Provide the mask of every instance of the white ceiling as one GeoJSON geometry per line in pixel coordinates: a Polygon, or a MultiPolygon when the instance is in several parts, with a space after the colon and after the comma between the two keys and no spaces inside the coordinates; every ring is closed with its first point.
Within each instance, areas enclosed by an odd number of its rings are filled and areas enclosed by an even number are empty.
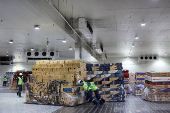
{"type": "Polygon", "coordinates": [[[47,49],[47,37],[49,41],[49,43],[48,50],[55,51],[60,51],[60,56],[66,58],[70,57],[70,58],[74,59],[74,52],[73,51],[69,51],[69,47],[73,47],[74,49],[75,41],[70,37],[56,25],[54,23],[48,16],[36,9],[29,1],[30,0],[0,0],[0,20],[2,20],[2,22],[0,22],[0,56],[5,56],[8,50],[9,55],[16,56],[14,57],[18,60],[16,61],[22,61],[24,56],[24,50],[26,51],[32,49],[30,48],[35,48],[35,51],[46,51],[47,49]],[[34,25],[40,25],[41,29],[40,30],[36,30],[34,29],[34,25]],[[8,44],[9,40],[14,40],[14,44],[8,44]],[[65,43],[62,42],[63,39],[66,39],[67,42],[65,43]]]}
{"type": "MultiPolygon", "coordinates": [[[[103,45],[108,57],[127,57],[132,49],[131,57],[136,57],[140,55],[157,55],[164,56],[165,52],[170,56],[170,50],[169,52],[170,44],[170,0],[51,0],[59,11],[68,19],[73,18],[83,17],[87,18],[91,25],[94,31],[93,37],[97,42],[101,42],[103,45]],[[146,22],[146,26],[142,27],[139,24],[143,22],[146,22]],[[139,36],[139,40],[135,40],[135,36],[139,36]],[[132,47],[133,42],[135,46],[133,49],[132,47]]],[[[0,0],[0,20],[3,20],[0,23],[0,56],[5,56],[7,51],[12,55],[19,58],[23,56],[24,49],[28,51],[31,47],[41,51],[46,50],[46,42],[49,37],[49,50],[61,51],[61,56],[67,58],[74,58],[74,50],[69,52],[68,48],[73,47],[74,49],[75,42],[72,38],[59,28],[55,23],[48,15],[41,11],[31,4],[30,0],[0,0]],[[40,25],[42,29],[38,30],[34,30],[33,27],[35,25],[40,25]],[[66,39],[68,43],[63,44],[61,40],[56,39],[66,39]],[[10,40],[14,40],[14,44],[9,44],[8,41],[10,40]]]]}
{"type": "Polygon", "coordinates": [[[113,57],[124,57],[129,56],[130,50],[134,51],[131,54],[132,57],[136,57],[140,55],[157,55],[164,56],[165,52],[170,56],[170,52],[169,50],[170,46],[169,41],[170,43],[170,0],[58,0],[52,0],[52,1],[62,14],[65,14],[67,18],[74,17],[72,18],[84,17],[88,19],[94,30],[93,38],[98,42],[102,42],[104,46],[104,50],[106,50],[108,56],[113,57]],[[139,25],[143,22],[146,22],[146,26],[142,27],[139,25]],[[139,40],[135,40],[135,36],[139,36],[139,40]],[[131,47],[134,42],[135,47],[133,48],[131,47]]]}

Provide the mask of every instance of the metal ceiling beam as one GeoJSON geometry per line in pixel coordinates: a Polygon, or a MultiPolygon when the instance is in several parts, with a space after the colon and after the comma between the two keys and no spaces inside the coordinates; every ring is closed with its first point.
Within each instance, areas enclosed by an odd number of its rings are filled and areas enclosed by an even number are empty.
{"type": "Polygon", "coordinates": [[[50,0],[40,0],[42,1],[36,0],[29,0],[36,8],[42,12],[43,10],[43,13],[53,20],[55,23],[56,24],[67,34],[74,39],[77,43],[81,43],[81,46],[87,51],[95,58],[99,61],[101,61],[100,57],[97,55],[93,48],[91,48],[91,46],[87,43],[88,42],[84,40],[81,35],[76,32],[68,22],[57,9],[50,0]],[[74,34],[71,34],[71,30],[75,31],[74,32],[74,34]]]}

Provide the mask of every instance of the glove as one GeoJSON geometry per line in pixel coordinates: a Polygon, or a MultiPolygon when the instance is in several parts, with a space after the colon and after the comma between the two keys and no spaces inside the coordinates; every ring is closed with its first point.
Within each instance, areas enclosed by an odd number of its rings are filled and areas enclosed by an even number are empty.
{"type": "Polygon", "coordinates": [[[93,100],[93,104],[96,105],[98,105],[98,102],[95,100],[93,100]]]}

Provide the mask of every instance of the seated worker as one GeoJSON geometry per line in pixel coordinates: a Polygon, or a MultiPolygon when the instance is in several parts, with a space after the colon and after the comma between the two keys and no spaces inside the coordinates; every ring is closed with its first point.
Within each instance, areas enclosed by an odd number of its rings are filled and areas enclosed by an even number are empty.
{"type": "Polygon", "coordinates": [[[99,90],[97,86],[95,86],[95,85],[91,78],[89,77],[88,76],[87,81],[88,82],[80,80],[79,79],[78,84],[75,85],[78,86],[83,86],[84,89],[86,94],[86,100],[90,101],[88,102],[93,102],[95,106],[96,105],[99,103],[95,100],[95,98],[94,100],[92,96],[93,94],[93,90],[95,93],[96,98],[100,101],[101,105],[102,104],[106,101],[102,98],[101,97],[99,94],[99,90]]]}

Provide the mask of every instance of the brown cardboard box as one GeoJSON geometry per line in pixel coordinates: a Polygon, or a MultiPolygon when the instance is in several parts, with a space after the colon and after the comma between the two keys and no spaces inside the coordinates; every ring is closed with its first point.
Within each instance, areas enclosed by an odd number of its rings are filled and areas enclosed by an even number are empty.
{"type": "Polygon", "coordinates": [[[52,60],[51,59],[50,64],[58,64],[60,62],[56,60],[52,60]]]}
{"type": "Polygon", "coordinates": [[[54,75],[60,75],[59,72],[55,71],[57,72],[54,72],[54,75]]]}
{"type": "Polygon", "coordinates": [[[138,82],[145,82],[145,80],[136,80],[136,84],[138,82]]]}
{"type": "Polygon", "coordinates": [[[109,84],[113,81],[102,81],[103,86],[105,84],[109,84]]]}
{"type": "Polygon", "coordinates": [[[64,64],[66,62],[63,60],[59,60],[60,64],[64,64]]]}
{"type": "Polygon", "coordinates": [[[63,77],[65,76],[61,75],[54,75],[56,80],[59,81],[63,80],[64,78],[63,77]]]}
{"type": "Polygon", "coordinates": [[[103,78],[93,78],[93,82],[101,81],[103,78]]]}
{"type": "Polygon", "coordinates": [[[115,94],[113,95],[120,93],[120,91],[110,91],[110,94],[115,94]]]}
{"type": "Polygon", "coordinates": [[[109,101],[113,98],[108,98],[102,97],[106,100],[104,101],[109,101]]]}
{"type": "Polygon", "coordinates": [[[65,80],[70,83],[75,82],[74,79],[75,81],[75,76],[73,75],[64,75],[64,80],[65,80]]]}
{"type": "Polygon", "coordinates": [[[102,88],[102,91],[108,91],[112,88],[102,88]]]}
{"type": "Polygon", "coordinates": [[[42,75],[38,75],[36,79],[37,82],[43,82],[42,79],[43,81],[43,76],[42,75]]]}
{"type": "Polygon", "coordinates": [[[120,78],[118,77],[113,77],[108,79],[110,80],[108,81],[114,81],[120,78]]]}
{"type": "Polygon", "coordinates": [[[136,78],[145,78],[145,75],[136,75],[136,78]]]}
{"type": "Polygon", "coordinates": [[[68,64],[72,63],[72,60],[65,60],[65,63],[68,64]]]}
{"type": "Polygon", "coordinates": [[[119,84],[110,84],[110,88],[115,88],[119,86],[119,84]]]}
{"type": "MultiPolygon", "coordinates": [[[[111,95],[109,94],[105,95],[101,95],[101,97],[105,99],[107,102],[106,98],[107,98],[111,95]]],[[[111,100],[110,98],[109,100],[111,100]]]]}

